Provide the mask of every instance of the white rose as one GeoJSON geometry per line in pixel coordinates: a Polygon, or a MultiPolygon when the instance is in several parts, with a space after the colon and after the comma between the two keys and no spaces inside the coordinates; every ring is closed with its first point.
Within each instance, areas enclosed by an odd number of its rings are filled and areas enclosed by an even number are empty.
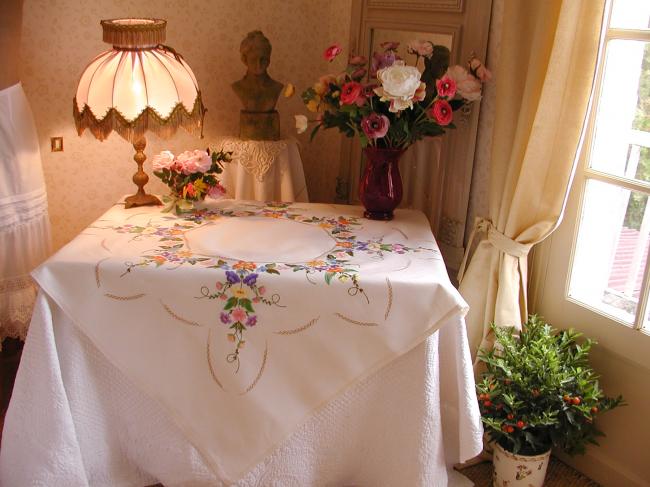
{"type": "Polygon", "coordinates": [[[446,75],[451,78],[456,82],[457,90],[458,94],[469,101],[475,101],[481,99],[481,82],[469,73],[466,69],[459,65],[455,65],[448,68],[446,75]]]}
{"type": "Polygon", "coordinates": [[[390,101],[391,105],[389,109],[392,112],[398,112],[407,108],[412,108],[414,95],[420,86],[420,78],[421,74],[417,68],[412,66],[406,66],[403,61],[396,61],[393,65],[378,71],[376,75],[382,86],[375,89],[375,93],[380,97],[381,101],[390,101]]]}
{"type": "Polygon", "coordinates": [[[308,120],[306,116],[302,115],[295,115],[295,119],[296,129],[298,134],[304,133],[307,129],[308,125],[308,120]]]}
{"type": "Polygon", "coordinates": [[[156,171],[160,171],[164,169],[170,169],[174,162],[174,154],[170,151],[165,150],[160,153],[153,158],[152,163],[153,169],[156,171]]]}

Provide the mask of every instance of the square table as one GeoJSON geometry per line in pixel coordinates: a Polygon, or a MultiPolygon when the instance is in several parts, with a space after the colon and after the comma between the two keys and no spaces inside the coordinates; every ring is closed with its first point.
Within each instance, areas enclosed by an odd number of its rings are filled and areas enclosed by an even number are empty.
{"type": "Polygon", "coordinates": [[[41,288],[4,429],[0,454],[1,485],[143,485],[160,481],[165,485],[369,485],[449,485],[455,479],[447,473],[450,464],[476,456],[482,449],[482,432],[463,317],[467,306],[449,282],[443,261],[423,213],[400,209],[391,223],[363,220],[360,207],[301,203],[266,203],[224,200],[182,216],[164,214],[154,207],[126,210],[118,204],[33,273],[41,288]]]}

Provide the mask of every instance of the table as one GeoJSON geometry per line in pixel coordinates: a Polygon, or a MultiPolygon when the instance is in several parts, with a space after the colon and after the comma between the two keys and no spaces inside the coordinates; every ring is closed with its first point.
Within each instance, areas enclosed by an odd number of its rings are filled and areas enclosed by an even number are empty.
{"type": "Polygon", "coordinates": [[[229,164],[225,164],[221,182],[227,188],[229,197],[244,200],[271,201],[291,201],[308,202],[308,193],[297,140],[292,138],[275,141],[259,141],[249,140],[245,141],[235,137],[222,137],[214,148],[233,152],[233,161],[229,164]]]}
{"type": "Polygon", "coordinates": [[[158,481],[166,485],[448,485],[447,465],[473,457],[482,449],[482,434],[463,319],[465,304],[450,284],[426,220],[421,213],[400,209],[391,223],[362,220],[360,207],[223,201],[179,219],[153,209],[126,211],[118,204],[33,274],[42,286],[6,420],[0,457],[0,484],[9,485],[144,485],[158,481]]]}

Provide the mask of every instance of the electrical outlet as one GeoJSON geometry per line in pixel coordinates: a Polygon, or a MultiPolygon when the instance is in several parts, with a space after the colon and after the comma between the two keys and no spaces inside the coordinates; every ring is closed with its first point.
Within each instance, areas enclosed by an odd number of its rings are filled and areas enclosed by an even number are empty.
{"type": "Polygon", "coordinates": [[[63,137],[51,137],[51,152],[61,152],[64,150],[63,147],[63,137]]]}

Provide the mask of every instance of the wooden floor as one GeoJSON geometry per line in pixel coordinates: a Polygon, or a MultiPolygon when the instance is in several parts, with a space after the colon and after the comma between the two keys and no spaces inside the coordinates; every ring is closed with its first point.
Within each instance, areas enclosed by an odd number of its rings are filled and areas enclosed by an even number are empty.
{"type": "MultiPolygon", "coordinates": [[[[3,342],[3,348],[0,352],[0,441],[2,436],[4,417],[9,401],[22,350],[22,343],[17,340],[8,339],[3,342]]],[[[552,457],[544,487],[600,487],[597,483],[585,477],[567,465],[552,457]]],[[[476,487],[491,487],[492,467],[491,463],[485,462],[462,470],[462,474],[474,482],[476,487]]],[[[158,483],[156,487],[164,487],[158,483]]]]}

